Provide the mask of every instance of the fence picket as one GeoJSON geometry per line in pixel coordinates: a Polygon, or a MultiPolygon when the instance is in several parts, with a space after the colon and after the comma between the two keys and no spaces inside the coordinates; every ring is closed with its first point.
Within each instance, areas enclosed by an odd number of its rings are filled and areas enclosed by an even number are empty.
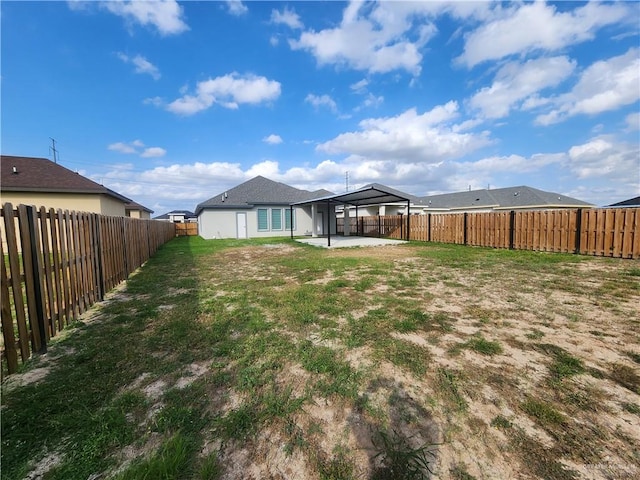
{"type": "Polygon", "coordinates": [[[33,352],[45,352],[48,340],[96,302],[102,299],[106,290],[112,288],[153,255],[159,246],[175,237],[174,224],[152,220],[129,219],[50,209],[19,205],[16,209],[8,202],[0,209],[3,219],[2,235],[6,244],[0,245],[0,255],[4,258],[1,272],[2,326],[4,345],[2,354],[3,372],[14,373],[18,367],[18,348],[21,361],[26,362],[33,352]]]}
{"type": "MultiPolygon", "coordinates": [[[[467,213],[431,213],[424,215],[412,215],[410,225],[410,240],[463,244],[478,246],[564,253],[574,253],[622,258],[640,258],[640,233],[637,226],[640,221],[640,208],[614,209],[567,209],[526,211],[467,213]]],[[[359,217],[357,222],[362,235],[402,239],[402,225],[407,221],[402,215],[359,217]]],[[[336,220],[339,235],[343,231],[343,219],[336,220]]]]}
{"type": "Polygon", "coordinates": [[[43,265],[44,280],[43,285],[45,288],[46,305],[47,309],[45,315],[47,330],[47,341],[56,334],[56,325],[55,321],[56,317],[55,306],[55,295],[53,291],[52,273],[51,262],[52,258],[50,250],[50,244],[51,240],[49,233],[46,211],[45,207],[40,207],[39,212],[41,239],[42,237],[43,265]]]}
{"type": "Polygon", "coordinates": [[[9,283],[7,274],[4,250],[2,242],[0,242],[0,255],[2,258],[2,267],[0,271],[1,291],[1,311],[0,315],[3,333],[5,333],[4,338],[4,358],[6,359],[8,370],[17,370],[18,366],[18,356],[11,309],[11,303],[9,289],[9,283]]]}

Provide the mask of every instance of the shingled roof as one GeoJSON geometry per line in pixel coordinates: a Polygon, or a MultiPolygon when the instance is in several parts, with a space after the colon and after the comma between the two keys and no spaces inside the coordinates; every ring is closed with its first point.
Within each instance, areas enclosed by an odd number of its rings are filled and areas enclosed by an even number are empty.
{"type": "Polygon", "coordinates": [[[276,182],[261,176],[256,177],[233,188],[217,195],[197,205],[195,212],[197,216],[204,209],[250,209],[257,205],[284,205],[288,206],[293,203],[299,202],[310,199],[317,198],[333,194],[326,190],[319,190],[312,192],[295,188],[280,182],[276,182]]]}
{"type": "Polygon", "coordinates": [[[154,211],[136,202],[132,201],[125,203],[125,211],[137,210],[141,210],[147,212],[151,214],[155,212],[154,211]]]}
{"type": "Polygon", "coordinates": [[[525,186],[503,188],[474,190],[421,197],[416,201],[415,206],[423,206],[427,210],[452,210],[475,209],[487,209],[550,208],[573,208],[592,207],[593,205],[577,199],[553,192],[548,192],[525,186]]]}
{"type": "Polygon", "coordinates": [[[636,207],[640,206],[640,196],[639,196],[632,198],[622,201],[609,205],[611,207],[636,207]]]}
{"type": "Polygon", "coordinates": [[[104,194],[115,198],[123,202],[131,202],[131,200],[83,176],[45,158],[12,156],[2,155],[0,159],[0,191],[27,192],[73,193],[92,194],[104,194]]]}
{"type": "Polygon", "coordinates": [[[182,215],[185,219],[189,219],[196,218],[196,216],[193,212],[186,210],[174,210],[153,218],[159,220],[168,220],[173,215],[178,216],[182,215]]]}

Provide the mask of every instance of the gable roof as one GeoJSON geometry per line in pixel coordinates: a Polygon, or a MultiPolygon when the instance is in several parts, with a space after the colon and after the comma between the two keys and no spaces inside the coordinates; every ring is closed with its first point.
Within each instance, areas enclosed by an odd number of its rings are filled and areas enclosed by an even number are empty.
{"type": "Polygon", "coordinates": [[[90,194],[104,194],[126,203],[132,200],[56,163],[45,158],[25,157],[2,155],[0,159],[0,191],[31,192],[67,193],[90,194]]]}
{"type": "Polygon", "coordinates": [[[455,210],[489,208],[495,209],[542,208],[571,208],[591,207],[594,205],[583,201],[557,193],[544,191],[526,186],[491,189],[486,189],[467,191],[420,197],[416,203],[417,206],[422,206],[426,209],[455,210]]]}
{"type": "Polygon", "coordinates": [[[622,201],[609,205],[609,207],[636,207],[640,206],[640,196],[638,196],[633,198],[622,201]]]}
{"type": "Polygon", "coordinates": [[[183,215],[185,219],[195,218],[196,216],[193,212],[186,210],[174,210],[153,218],[155,219],[162,220],[166,220],[170,218],[171,215],[183,215]]]}
{"type": "Polygon", "coordinates": [[[130,201],[125,204],[125,211],[135,210],[139,210],[148,212],[149,214],[153,213],[153,210],[150,209],[134,201],[130,201]]]}
{"type": "Polygon", "coordinates": [[[204,209],[250,209],[257,205],[289,205],[297,202],[332,194],[325,190],[319,190],[312,192],[295,188],[280,182],[276,182],[261,176],[258,176],[231,189],[221,193],[197,205],[195,214],[197,215],[204,209]]]}

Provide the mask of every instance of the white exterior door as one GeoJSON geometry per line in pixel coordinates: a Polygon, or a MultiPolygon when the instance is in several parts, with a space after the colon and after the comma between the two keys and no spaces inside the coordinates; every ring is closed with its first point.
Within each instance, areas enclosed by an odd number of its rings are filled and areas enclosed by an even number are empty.
{"type": "Polygon", "coordinates": [[[246,213],[236,213],[237,227],[237,239],[247,239],[247,217],[246,213]]]}

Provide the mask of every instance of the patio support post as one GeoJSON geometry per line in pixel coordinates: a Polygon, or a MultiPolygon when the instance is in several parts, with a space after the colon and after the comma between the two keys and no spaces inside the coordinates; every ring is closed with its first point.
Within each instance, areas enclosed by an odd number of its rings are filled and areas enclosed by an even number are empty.
{"type": "Polygon", "coordinates": [[[407,241],[411,240],[410,239],[410,202],[411,201],[407,200],[407,241]]]}
{"type": "Polygon", "coordinates": [[[316,222],[317,212],[317,206],[316,202],[311,204],[312,228],[312,237],[314,238],[318,236],[317,233],[317,226],[316,222]]]}
{"type": "Polygon", "coordinates": [[[360,236],[360,226],[358,212],[358,205],[356,205],[356,236],[360,236]]]}
{"type": "Polygon", "coordinates": [[[330,215],[330,204],[331,206],[330,200],[327,200],[327,215],[328,235],[327,237],[328,241],[328,247],[332,246],[331,245],[331,234],[330,215]]]}
{"type": "Polygon", "coordinates": [[[293,207],[291,204],[290,209],[290,230],[291,238],[292,240],[294,236],[293,233],[294,228],[293,227],[293,207]]]}
{"type": "MultiPolygon", "coordinates": [[[[343,235],[348,237],[351,233],[351,224],[349,210],[345,204],[345,208],[343,210],[344,214],[343,231],[343,235]]],[[[336,229],[336,233],[337,235],[337,231],[336,229]]]]}

